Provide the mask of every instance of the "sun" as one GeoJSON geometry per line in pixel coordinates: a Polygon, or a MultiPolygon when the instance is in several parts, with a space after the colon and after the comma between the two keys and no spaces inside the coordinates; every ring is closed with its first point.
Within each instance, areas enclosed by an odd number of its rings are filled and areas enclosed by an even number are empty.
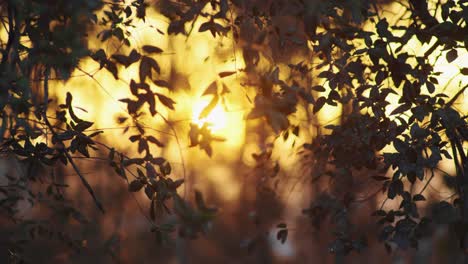
{"type": "Polygon", "coordinates": [[[200,100],[194,103],[192,110],[192,122],[200,127],[201,127],[206,123],[212,132],[219,132],[227,127],[227,118],[228,120],[227,114],[224,110],[221,104],[216,105],[216,107],[204,118],[199,118],[200,114],[207,105],[209,104],[210,100],[202,98],[200,100]]]}

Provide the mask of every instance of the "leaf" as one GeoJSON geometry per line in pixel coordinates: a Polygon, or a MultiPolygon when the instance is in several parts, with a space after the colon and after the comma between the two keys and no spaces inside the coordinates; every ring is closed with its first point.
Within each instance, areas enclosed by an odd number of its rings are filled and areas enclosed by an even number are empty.
{"type": "Polygon", "coordinates": [[[153,69],[159,74],[161,73],[160,67],[156,60],[155,60],[151,58],[148,59],[150,60],[148,60],[151,67],[153,69]]]}
{"type": "Polygon", "coordinates": [[[430,93],[434,93],[435,89],[435,85],[434,84],[430,82],[426,82],[426,86],[429,92],[430,93]]]}
{"type": "Polygon", "coordinates": [[[147,139],[150,142],[158,146],[159,147],[164,147],[164,144],[159,141],[159,140],[152,136],[148,136],[147,139]]]}
{"type": "Polygon", "coordinates": [[[153,197],[155,192],[152,186],[148,185],[145,188],[145,194],[147,195],[148,199],[152,200],[153,197]]]}
{"type": "Polygon", "coordinates": [[[403,104],[398,107],[394,110],[392,111],[390,115],[394,115],[402,113],[410,109],[411,108],[411,104],[409,103],[405,103],[407,104],[403,104]]]}
{"type": "Polygon", "coordinates": [[[333,100],[339,101],[340,99],[341,98],[339,93],[335,90],[331,90],[329,94],[328,95],[328,99],[333,100]]]}
{"type": "Polygon", "coordinates": [[[132,94],[136,96],[138,93],[138,87],[135,81],[132,79],[130,82],[130,90],[132,94]]]}
{"type": "Polygon", "coordinates": [[[158,157],[153,159],[152,158],[151,163],[158,165],[161,165],[165,163],[166,161],[167,160],[162,157],[158,157]]]}
{"type": "Polygon", "coordinates": [[[176,189],[180,187],[184,182],[184,179],[179,179],[175,181],[174,180],[172,187],[172,188],[176,189]]]}
{"type": "Polygon", "coordinates": [[[292,132],[296,137],[299,136],[299,126],[294,126],[293,130],[292,131],[292,132]]]}
{"type": "Polygon", "coordinates": [[[82,132],[84,131],[93,125],[93,123],[88,121],[82,121],[80,122],[73,128],[77,131],[82,132]]]}
{"type": "Polygon", "coordinates": [[[97,131],[88,135],[89,138],[92,138],[100,134],[104,133],[104,131],[100,130],[98,131],[97,131]]]}
{"type": "Polygon", "coordinates": [[[128,57],[129,61],[129,65],[130,65],[136,62],[141,58],[141,54],[139,53],[134,49],[133,48],[128,57]]]}
{"type": "Polygon", "coordinates": [[[151,77],[151,66],[149,60],[150,58],[146,56],[143,56],[142,61],[141,59],[139,70],[139,74],[140,82],[143,83],[144,83],[146,78],[149,77],[151,77]]]}
{"type": "Polygon", "coordinates": [[[206,22],[201,25],[199,29],[199,32],[203,32],[209,30],[213,29],[212,28],[212,23],[214,22],[210,21],[208,22],[206,22]]]}
{"type": "Polygon", "coordinates": [[[322,92],[326,91],[326,90],[323,86],[319,85],[315,85],[317,86],[313,86],[311,89],[315,91],[322,92]]]}
{"type": "Polygon", "coordinates": [[[125,13],[127,18],[129,18],[132,14],[132,10],[130,6],[127,6],[124,10],[125,13]]]}
{"type": "Polygon", "coordinates": [[[172,110],[175,110],[174,105],[177,103],[170,98],[164,95],[157,93],[154,94],[158,97],[158,98],[161,103],[172,110]]]}
{"type": "Polygon", "coordinates": [[[111,72],[115,79],[117,80],[119,79],[118,75],[118,71],[116,66],[115,63],[111,62],[112,61],[107,61],[106,64],[106,69],[110,72],[111,72]]]}
{"type": "Polygon", "coordinates": [[[147,162],[145,166],[147,175],[147,177],[151,179],[155,179],[157,176],[158,175],[154,167],[151,163],[147,162]]]}
{"type": "Polygon", "coordinates": [[[146,140],[144,139],[140,139],[139,141],[138,148],[138,152],[141,153],[145,150],[149,149],[148,148],[148,144],[146,140]]]}
{"type": "Polygon", "coordinates": [[[155,46],[149,45],[145,45],[141,48],[147,53],[161,53],[164,51],[160,48],[155,46]]]}
{"type": "Polygon", "coordinates": [[[112,58],[117,62],[120,64],[125,65],[123,66],[128,67],[130,65],[130,61],[128,57],[124,55],[120,54],[114,54],[110,57],[112,58]]]}
{"type": "Polygon", "coordinates": [[[448,52],[447,51],[446,58],[449,63],[450,63],[454,61],[458,56],[458,53],[456,49],[453,49],[448,52]]]}
{"type": "Polygon", "coordinates": [[[320,73],[319,73],[317,77],[327,79],[329,80],[334,79],[335,75],[333,72],[328,71],[324,71],[320,73]]]}
{"type": "Polygon", "coordinates": [[[217,23],[212,20],[209,21],[204,23],[200,26],[199,31],[200,32],[208,31],[209,30],[213,36],[215,38],[217,33],[221,35],[221,34],[225,34],[229,29],[228,27],[224,27],[220,24],[217,23]]]}
{"type": "Polygon", "coordinates": [[[149,105],[149,110],[151,115],[154,116],[155,116],[157,112],[156,109],[156,103],[155,99],[154,94],[147,93],[146,100],[149,105]]]}
{"type": "Polygon", "coordinates": [[[140,139],[141,137],[141,135],[132,135],[134,136],[130,136],[129,139],[131,142],[134,142],[140,139]]]}
{"type": "Polygon", "coordinates": [[[380,85],[387,76],[388,75],[386,71],[380,70],[376,75],[375,79],[376,85],[380,85]]]}
{"type": "Polygon", "coordinates": [[[100,64],[100,69],[104,66],[107,60],[107,56],[104,50],[103,49],[99,49],[98,51],[90,55],[90,56],[92,59],[100,64]]]}
{"type": "Polygon", "coordinates": [[[396,150],[400,153],[404,153],[408,149],[408,145],[405,142],[398,138],[395,138],[393,142],[393,144],[396,150]]]}
{"type": "Polygon", "coordinates": [[[324,105],[326,101],[326,98],[324,97],[319,97],[316,101],[314,105],[313,112],[314,114],[318,112],[324,105]]]}
{"type": "Polygon", "coordinates": [[[279,240],[283,245],[286,242],[288,234],[288,230],[286,229],[282,229],[277,232],[277,240],[279,240]]]}
{"type": "Polygon", "coordinates": [[[163,80],[154,80],[153,82],[158,86],[166,88],[171,89],[170,85],[167,81],[163,80]]]}
{"type": "Polygon", "coordinates": [[[217,94],[217,82],[215,81],[213,81],[206,89],[202,95],[203,96],[212,94],[215,95],[217,94]]]}
{"type": "Polygon", "coordinates": [[[181,20],[173,20],[169,25],[167,28],[167,32],[170,36],[172,34],[185,33],[184,24],[185,22],[181,20]]]}
{"type": "Polygon", "coordinates": [[[234,74],[237,72],[235,71],[228,71],[224,72],[221,72],[218,74],[220,78],[224,78],[234,74]]]}
{"type": "Polygon", "coordinates": [[[141,181],[137,179],[138,180],[133,180],[129,185],[128,190],[131,192],[137,192],[142,189],[143,185],[144,186],[143,182],[141,182],[141,181]]]}
{"type": "Polygon", "coordinates": [[[393,199],[397,196],[395,195],[400,195],[403,193],[404,189],[404,188],[403,184],[401,180],[394,180],[396,181],[392,181],[389,186],[387,195],[389,199],[393,199]]]}
{"type": "Polygon", "coordinates": [[[136,2],[141,4],[137,5],[136,12],[137,10],[137,14],[136,16],[141,19],[145,22],[146,13],[146,9],[147,5],[146,4],[142,4],[143,1],[138,1],[136,2]]]}
{"type": "Polygon", "coordinates": [[[219,100],[219,96],[217,95],[215,95],[210,102],[202,111],[199,116],[199,120],[200,119],[207,117],[212,110],[214,109],[217,104],[219,100]]]}
{"type": "Polygon", "coordinates": [[[137,168],[138,177],[140,177],[142,179],[146,177],[144,173],[142,173],[144,172],[139,169],[141,168],[137,168]]]}
{"type": "Polygon", "coordinates": [[[170,175],[172,170],[171,166],[169,162],[166,162],[164,163],[160,165],[159,165],[161,173],[165,176],[170,175]]]}
{"type": "Polygon", "coordinates": [[[378,22],[376,26],[377,30],[377,33],[382,37],[387,37],[391,35],[391,34],[388,29],[389,25],[388,21],[387,21],[385,17],[378,22]]]}
{"type": "Polygon", "coordinates": [[[413,201],[423,201],[427,199],[421,194],[417,194],[413,196],[413,201]]]}
{"type": "Polygon", "coordinates": [[[429,77],[429,81],[433,83],[434,84],[439,84],[437,79],[434,77],[429,77]]]}

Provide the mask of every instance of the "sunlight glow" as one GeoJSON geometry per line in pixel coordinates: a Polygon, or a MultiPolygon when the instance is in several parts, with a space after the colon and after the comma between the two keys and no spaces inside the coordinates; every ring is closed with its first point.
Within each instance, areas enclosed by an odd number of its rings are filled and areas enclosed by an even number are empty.
{"type": "Polygon", "coordinates": [[[227,115],[222,106],[219,104],[209,113],[207,117],[199,119],[200,114],[207,105],[209,104],[210,100],[203,98],[195,103],[194,102],[192,113],[192,122],[196,124],[201,127],[206,123],[212,132],[219,132],[227,127],[227,115]]]}

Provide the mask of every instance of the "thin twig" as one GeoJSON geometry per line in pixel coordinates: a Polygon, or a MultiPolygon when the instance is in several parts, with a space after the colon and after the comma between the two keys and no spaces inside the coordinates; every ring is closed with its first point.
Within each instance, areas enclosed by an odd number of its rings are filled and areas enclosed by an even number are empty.
{"type": "Polygon", "coordinates": [[[158,115],[161,116],[161,117],[169,127],[172,131],[176,140],[176,143],[178,147],[179,151],[180,158],[183,171],[183,178],[185,183],[184,186],[184,199],[186,198],[187,194],[187,187],[186,170],[185,165],[184,158],[179,138],[176,131],[170,122],[161,114],[158,115]]]}
{"type": "Polygon", "coordinates": [[[468,86],[468,85],[466,85],[458,91],[446,105],[449,107],[453,105],[453,103],[457,100],[460,95],[464,93],[464,92],[468,86]]]}
{"type": "MultiPolygon", "coordinates": [[[[105,213],[104,209],[102,205],[95,195],[94,191],[84,176],[80,171],[78,167],[75,163],[73,159],[68,152],[69,151],[64,150],[63,152],[65,155],[67,159],[72,166],[74,170],[80,178],[80,179],[87,190],[92,197],[95,203],[99,210],[103,213],[105,213]]],[[[46,114],[47,110],[48,100],[48,77],[50,74],[50,66],[46,66],[44,82],[44,104],[43,117],[46,124],[50,131],[51,131],[52,135],[56,137],[57,135],[46,114]]]]}
{"type": "Polygon", "coordinates": [[[419,193],[421,196],[423,193],[430,184],[432,180],[434,177],[434,169],[431,169],[431,176],[426,183],[419,193]]]}

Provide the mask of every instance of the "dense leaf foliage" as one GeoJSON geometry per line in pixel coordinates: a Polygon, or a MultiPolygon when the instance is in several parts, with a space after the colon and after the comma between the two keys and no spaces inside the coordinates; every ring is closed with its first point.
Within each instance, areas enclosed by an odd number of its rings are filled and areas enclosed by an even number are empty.
{"type": "MultiPolygon", "coordinates": [[[[208,230],[217,210],[206,205],[201,192],[195,191],[194,206],[179,192],[185,181],[174,175],[169,161],[151,150],[166,148],[164,140],[152,134],[152,130],[142,121],[144,116],[161,117],[169,129],[174,129],[161,110],[177,111],[177,100],[168,93],[176,89],[171,81],[161,77],[165,70],[158,61],[165,50],[152,44],[132,42],[132,30],[137,22],[146,22],[148,9],[155,9],[169,20],[167,28],[153,30],[162,37],[208,33],[214,38],[231,38],[241,51],[246,66],[235,71],[220,71],[217,78],[203,92],[211,100],[198,116],[203,119],[233,91],[222,81],[236,75],[246,90],[254,94],[246,120],[257,120],[268,125],[262,132],[275,137],[272,143],[265,139],[263,152],[253,155],[264,178],[259,185],[259,195],[266,192],[276,193],[277,174],[286,174],[271,155],[277,141],[308,134],[305,144],[299,146],[302,163],[311,173],[307,176],[312,183],[328,177],[331,182],[348,182],[364,177],[377,184],[377,191],[368,200],[383,192],[387,197],[371,216],[380,227],[378,238],[388,249],[418,247],[419,240],[430,235],[437,225],[448,225],[455,230],[462,250],[468,248],[468,165],[466,143],[468,138],[467,115],[456,107],[468,85],[460,81],[453,94],[445,93],[443,87],[449,83],[439,83],[441,72],[435,71],[435,62],[441,55],[451,64],[468,48],[468,1],[433,1],[410,0],[401,2],[368,0],[336,1],[299,0],[295,1],[192,0],[128,1],[74,0],[62,1],[8,0],[0,4],[5,36],[1,43],[0,82],[0,117],[1,153],[6,158],[17,160],[27,172],[18,177],[9,176],[7,185],[0,187],[0,208],[3,215],[30,231],[31,236],[48,226],[42,222],[25,222],[14,209],[20,200],[28,200],[31,204],[44,203],[64,216],[86,221],[64,196],[65,182],[57,182],[53,168],[71,165],[100,212],[106,212],[106,207],[77,164],[76,159],[94,159],[98,153],[106,153],[104,160],[128,185],[128,192],[144,192],[150,202],[149,213],[143,213],[150,221],[158,242],[168,242],[174,232],[183,237],[195,238],[208,230]],[[91,59],[116,79],[123,80],[122,71],[137,64],[137,75],[128,80],[129,98],[118,98],[126,112],[117,122],[126,126],[125,134],[136,147],[137,153],[120,152],[116,146],[99,141],[100,130],[93,129],[93,120],[82,120],[74,103],[73,92],[67,93],[65,103],[49,96],[51,80],[69,81],[76,72],[82,71],[80,61],[91,59]],[[435,177],[441,177],[454,192],[452,199],[432,201],[431,210],[422,210],[420,205],[428,200],[424,192],[435,177]],[[329,107],[340,109],[340,118],[332,124],[319,124],[318,117],[329,107]],[[449,175],[439,168],[442,160],[449,160],[457,173],[449,175]],[[89,38],[96,38],[103,46],[112,42],[115,49],[89,47],[89,38]],[[389,16],[385,9],[400,8],[401,17],[389,16]],[[390,208],[384,205],[389,200],[398,201],[399,206],[390,208]],[[299,113],[306,113],[308,120],[298,120],[299,113]],[[33,188],[31,182],[43,183],[33,188]]],[[[315,195],[309,207],[302,211],[316,229],[327,220],[333,224],[335,237],[328,250],[339,256],[364,249],[367,235],[354,232],[349,214],[354,203],[359,203],[356,190],[352,184],[340,192],[327,191],[315,195]]],[[[191,147],[198,147],[210,156],[216,151],[211,144],[225,139],[213,134],[208,125],[200,126],[192,124],[187,132],[191,147]]],[[[277,225],[276,237],[282,244],[288,240],[289,226],[274,219],[277,225]]],[[[13,256],[20,258],[23,244],[15,240],[11,245],[13,256]]],[[[251,251],[258,238],[252,238],[247,245],[251,251]]],[[[468,75],[468,68],[461,67],[458,75],[468,75]]],[[[72,248],[81,249],[75,241],[69,241],[72,248]]],[[[60,233],[59,239],[67,241],[67,236],[60,233]]]]}

